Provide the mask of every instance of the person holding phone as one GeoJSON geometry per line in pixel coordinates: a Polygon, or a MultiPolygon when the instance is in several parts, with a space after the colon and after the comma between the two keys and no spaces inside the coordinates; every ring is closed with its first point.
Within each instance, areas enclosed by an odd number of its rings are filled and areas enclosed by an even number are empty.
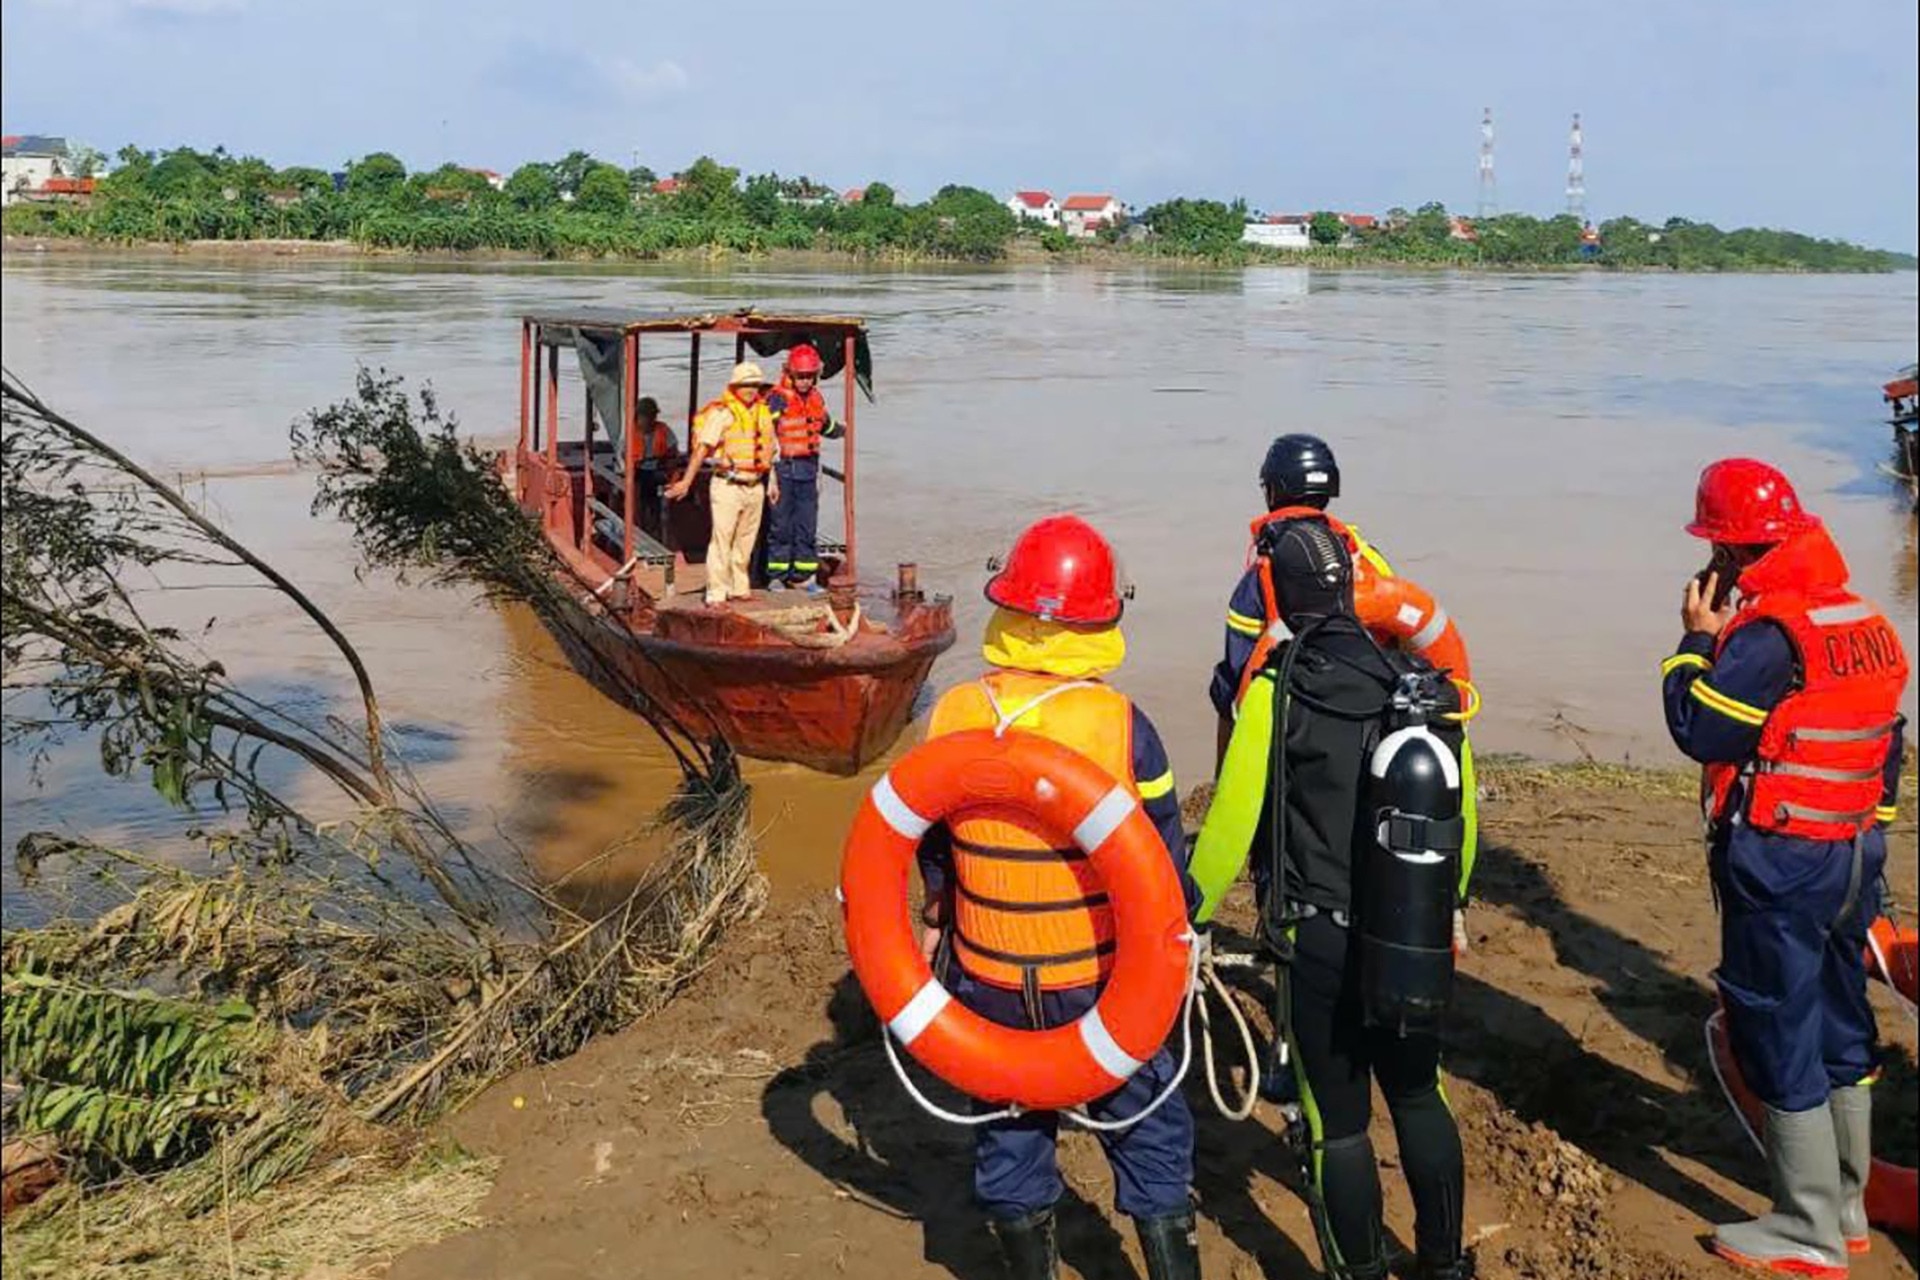
{"type": "Polygon", "coordinates": [[[1870,1123],[1876,1030],[1862,961],[1869,926],[1879,913],[1880,884],[1904,741],[1903,699],[1909,668],[1901,644],[1881,610],[1848,589],[1847,563],[1823,524],[1804,510],[1788,478],[1765,462],[1735,457],[1710,464],[1701,474],[1690,532],[1713,546],[1710,566],[1687,582],[1682,603],[1683,640],[1662,666],[1666,721],[1677,747],[1702,765],[1711,878],[1721,916],[1721,963],[1715,975],[1734,1057],[1766,1112],[1764,1143],[1773,1207],[1759,1219],[1716,1228],[1710,1247],[1729,1262],[1759,1270],[1844,1280],[1848,1255],[1870,1246],[1862,1196],[1871,1160],[1870,1123]]]}

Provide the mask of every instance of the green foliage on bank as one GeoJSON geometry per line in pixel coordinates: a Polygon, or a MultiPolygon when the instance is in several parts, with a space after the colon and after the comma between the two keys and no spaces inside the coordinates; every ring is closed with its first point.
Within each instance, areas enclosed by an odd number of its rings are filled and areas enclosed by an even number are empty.
{"type": "MultiPolygon", "coordinates": [[[[276,169],[260,159],[182,148],[158,154],[127,146],[90,204],[19,204],[5,211],[7,234],[79,238],[120,243],[274,239],[352,242],[365,248],[404,251],[513,251],[552,257],[652,257],[685,250],[822,250],[874,257],[914,257],[983,262],[1002,258],[1018,243],[1054,255],[1078,248],[1063,232],[1020,223],[993,193],[951,184],[921,204],[900,203],[886,184],[871,183],[859,201],[845,201],[817,182],[770,173],[748,176],[703,156],[660,191],[649,167],[620,168],[578,150],[554,162],[523,164],[496,190],[482,175],[453,165],[412,173],[390,153],[374,153],[347,166],[342,183],[314,168],[276,169]]],[[[1240,242],[1248,211],[1245,202],[1179,198],[1146,208],[1135,225],[1106,228],[1098,241],[1136,254],[1234,262],[1279,261],[1323,265],[1384,262],[1437,266],[1550,267],[1584,265],[1633,269],[1879,271],[1914,267],[1912,256],[1770,229],[1725,230],[1675,217],[1657,225],[1622,217],[1600,225],[1595,242],[1572,217],[1499,216],[1474,223],[1468,235],[1438,203],[1388,211],[1376,227],[1350,233],[1331,212],[1313,214],[1310,250],[1257,249],[1240,242]]]]}

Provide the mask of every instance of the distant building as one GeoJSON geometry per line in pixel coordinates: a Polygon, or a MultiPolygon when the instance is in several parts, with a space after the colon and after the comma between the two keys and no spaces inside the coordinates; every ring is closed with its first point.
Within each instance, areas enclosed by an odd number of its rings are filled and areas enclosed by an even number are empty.
{"type": "Polygon", "coordinates": [[[793,186],[782,191],[778,197],[781,202],[791,206],[803,208],[814,208],[833,205],[839,203],[839,196],[831,189],[811,184],[793,186]]]}
{"type": "Polygon", "coordinates": [[[1477,242],[1479,237],[1472,220],[1460,215],[1451,215],[1449,225],[1449,235],[1451,239],[1467,242],[1477,242]]]}
{"type": "Polygon", "coordinates": [[[23,188],[11,194],[10,202],[86,204],[91,200],[95,191],[95,179],[54,176],[46,179],[37,187],[23,188]]]}
{"type": "Polygon", "coordinates": [[[0,139],[0,204],[12,204],[26,191],[43,189],[48,180],[68,176],[66,168],[69,157],[69,149],[65,138],[36,135],[7,135],[0,139]]]}
{"type": "Polygon", "coordinates": [[[857,204],[863,202],[865,195],[866,187],[857,187],[846,190],[840,197],[843,204],[857,204]]]}
{"type": "Polygon", "coordinates": [[[1125,217],[1125,206],[1110,194],[1076,194],[1068,197],[1059,207],[1060,224],[1070,237],[1082,239],[1094,238],[1102,228],[1119,224],[1125,217]]]}
{"type": "Polygon", "coordinates": [[[503,176],[497,172],[489,169],[479,168],[469,168],[465,171],[480,177],[485,180],[490,188],[497,191],[504,189],[505,181],[503,176]]]}
{"type": "Polygon", "coordinates": [[[1018,220],[1035,221],[1049,227],[1059,227],[1061,220],[1061,207],[1049,192],[1035,190],[1014,191],[1005,204],[1018,220]]]}
{"type": "Polygon", "coordinates": [[[1264,248],[1302,250],[1311,247],[1311,217],[1303,214],[1264,215],[1248,222],[1243,226],[1242,243],[1264,248]]]}
{"type": "Polygon", "coordinates": [[[654,184],[652,190],[655,195],[668,196],[677,194],[681,188],[681,182],[678,177],[671,176],[659,179],[654,184]]]}

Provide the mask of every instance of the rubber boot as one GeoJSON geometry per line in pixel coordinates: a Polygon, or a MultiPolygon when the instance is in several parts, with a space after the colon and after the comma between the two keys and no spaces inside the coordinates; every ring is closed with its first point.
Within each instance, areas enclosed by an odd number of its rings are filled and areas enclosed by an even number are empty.
{"type": "Polygon", "coordinates": [[[1871,1126],[1872,1096],[1870,1084],[1863,1082],[1830,1092],[1828,1105],[1835,1133],[1839,1157],[1840,1179],[1839,1222],[1847,1253],[1864,1256],[1870,1249],[1870,1230],[1864,1204],[1864,1191],[1871,1169],[1871,1126]]]}
{"type": "Polygon", "coordinates": [[[1760,1219],[1716,1228],[1711,1245],[1713,1252],[1734,1264],[1777,1273],[1810,1276],[1822,1280],[1846,1280],[1847,1256],[1839,1224],[1840,1164],[1834,1125],[1827,1106],[1787,1113],[1766,1105],[1765,1149],[1773,1200],[1772,1209],[1760,1219]]]}
{"type": "Polygon", "coordinates": [[[1147,1280],[1200,1280],[1200,1266],[1194,1215],[1189,1212],[1146,1218],[1135,1218],[1135,1227],[1147,1267],[1147,1280]]]}
{"type": "Polygon", "coordinates": [[[1007,1266],[1008,1280],[1058,1280],[1058,1250],[1053,1210],[1049,1208],[1020,1218],[989,1220],[989,1226],[998,1241],[1007,1266]]]}

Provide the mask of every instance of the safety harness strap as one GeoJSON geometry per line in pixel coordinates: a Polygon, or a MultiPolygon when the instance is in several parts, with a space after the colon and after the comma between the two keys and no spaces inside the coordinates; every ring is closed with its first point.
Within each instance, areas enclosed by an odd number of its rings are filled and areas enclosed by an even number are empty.
{"type": "Polygon", "coordinates": [[[1023,914],[1046,913],[1090,908],[1108,905],[1111,898],[1104,891],[1067,899],[1033,902],[1019,902],[995,898],[973,892],[964,883],[955,883],[959,894],[978,906],[997,911],[1023,914]]]}
{"type": "Polygon", "coordinates": [[[1778,814],[1782,819],[1795,818],[1814,823],[1837,824],[1859,823],[1874,816],[1875,808],[1871,807],[1851,812],[1840,812],[1818,809],[1782,801],[1776,807],[1778,814]]]}
{"type": "Polygon", "coordinates": [[[1076,846],[1061,848],[1022,848],[982,844],[957,837],[953,837],[953,846],[959,851],[985,859],[1014,862],[1049,862],[1057,860],[1074,861],[1086,860],[1087,854],[1076,846]]]}
{"type": "Polygon", "coordinates": [[[1787,736],[1790,742],[1796,741],[1837,743],[1869,741],[1890,736],[1899,726],[1899,720],[1894,720],[1881,725],[1859,728],[1838,729],[1814,727],[1800,727],[1790,730],[1787,736]]]}
{"type": "Polygon", "coordinates": [[[1443,853],[1458,853],[1464,848],[1466,825],[1463,817],[1438,819],[1390,809],[1385,816],[1388,848],[1395,850],[1416,850],[1443,853]]]}
{"type": "Polygon", "coordinates": [[[1840,783],[1860,782],[1880,778],[1883,772],[1880,767],[1850,770],[1828,768],[1791,762],[1764,761],[1759,764],[1759,772],[1782,776],[1800,777],[1821,781],[1840,783]]]}
{"type": "Polygon", "coordinates": [[[1082,962],[1111,954],[1116,950],[1116,942],[1110,939],[1093,947],[1066,952],[1032,955],[1008,952],[982,946],[971,939],[956,927],[955,932],[960,944],[970,951],[984,958],[1004,964],[1037,969],[1046,966],[1082,962]]]}

